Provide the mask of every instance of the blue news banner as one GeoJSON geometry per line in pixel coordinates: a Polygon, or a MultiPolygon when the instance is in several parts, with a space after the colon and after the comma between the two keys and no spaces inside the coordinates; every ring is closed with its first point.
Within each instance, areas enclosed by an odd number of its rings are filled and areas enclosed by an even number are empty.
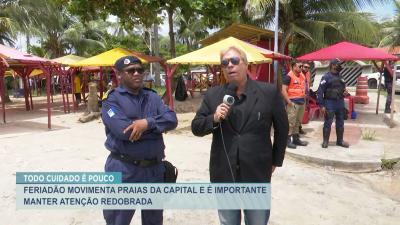
{"type": "Polygon", "coordinates": [[[91,209],[95,208],[100,209],[269,209],[271,201],[270,183],[121,183],[121,173],[83,172],[16,172],[16,203],[17,209],[79,209],[86,208],[91,209]]]}

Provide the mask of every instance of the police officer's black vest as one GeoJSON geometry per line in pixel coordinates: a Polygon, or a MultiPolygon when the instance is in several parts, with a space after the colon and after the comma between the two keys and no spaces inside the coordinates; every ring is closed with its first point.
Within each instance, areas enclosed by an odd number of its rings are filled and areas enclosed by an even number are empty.
{"type": "Polygon", "coordinates": [[[344,97],[345,86],[345,82],[343,81],[339,75],[334,75],[331,77],[333,77],[327,84],[327,86],[326,90],[324,94],[324,98],[326,99],[335,100],[340,99],[344,97]]]}

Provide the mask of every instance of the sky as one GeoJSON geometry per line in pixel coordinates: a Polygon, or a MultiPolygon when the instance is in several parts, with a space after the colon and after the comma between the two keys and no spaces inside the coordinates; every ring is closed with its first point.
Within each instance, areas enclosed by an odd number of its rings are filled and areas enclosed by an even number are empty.
{"type": "MultiPolygon", "coordinates": [[[[396,8],[392,0],[386,0],[386,3],[376,3],[373,7],[371,6],[367,6],[360,10],[360,11],[373,13],[378,21],[381,21],[394,18],[395,14],[395,8],[396,8]]],[[[16,44],[16,48],[23,51],[26,51],[26,41],[24,36],[19,36],[16,44]]],[[[160,27],[159,33],[163,36],[168,36],[168,25],[167,18],[166,18],[163,23],[160,27]]],[[[35,44],[33,39],[31,44],[35,44]]]]}
{"type": "Polygon", "coordinates": [[[373,7],[371,6],[364,7],[361,11],[365,12],[369,12],[375,14],[377,20],[380,21],[388,19],[392,19],[395,15],[395,8],[396,8],[393,2],[394,1],[388,0],[384,4],[376,3],[373,7]]]}

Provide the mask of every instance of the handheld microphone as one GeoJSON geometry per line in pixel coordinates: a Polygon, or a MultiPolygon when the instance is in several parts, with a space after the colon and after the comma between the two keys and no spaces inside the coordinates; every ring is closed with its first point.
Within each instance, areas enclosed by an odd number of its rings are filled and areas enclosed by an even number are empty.
{"type": "Polygon", "coordinates": [[[223,99],[223,103],[227,104],[229,106],[233,105],[235,101],[235,98],[234,97],[229,95],[225,95],[223,99]]]}
{"type": "Polygon", "coordinates": [[[223,103],[228,104],[226,105],[231,106],[235,103],[235,99],[234,96],[236,96],[236,94],[237,86],[235,84],[231,83],[229,83],[227,87],[226,93],[223,98],[223,103]]]}
{"type": "MultiPolygon", "coordinates": [[[[236,91],[238,87],[234,84],[233,83],[229,83],[227,87],[226,92],[223,98],[223,103],[227,104],[228,106],[232,106],[235,102],[236,91]]],[[[223,120],[222,116],[220,119],[223,120]]]]}

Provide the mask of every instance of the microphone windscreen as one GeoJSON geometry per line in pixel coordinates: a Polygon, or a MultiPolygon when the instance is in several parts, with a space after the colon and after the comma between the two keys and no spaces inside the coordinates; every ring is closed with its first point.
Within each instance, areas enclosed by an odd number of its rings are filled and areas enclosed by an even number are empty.
{"type": "Polygon", "coordinates": [[[226,94],[226,95],[235,96],[236,96],[236,92],[238,87],[237,86],[237,85],[233,83],[229,83],[227,87],[226,94]]]}

